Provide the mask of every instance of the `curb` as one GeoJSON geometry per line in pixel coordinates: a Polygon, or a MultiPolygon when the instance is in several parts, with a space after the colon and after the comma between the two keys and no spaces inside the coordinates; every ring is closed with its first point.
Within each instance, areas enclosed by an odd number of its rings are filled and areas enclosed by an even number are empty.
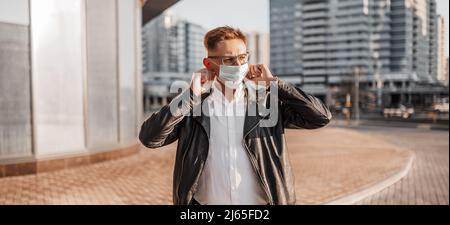
{"type": "Polygon", "coordinates": [[[120,145],[116,146],[112,149],[106,150],[95,150],[88,152],[78,154],[62,155],[51,158],[43,158],[39,159],[34,157],[11,159],[8,161],[0,161],[0,178],[6,177],[28,175],[33,174],[37,174],[73,168],[81,166],[89,165],[110,160],[112,160],[130,156],[139,152],[141,146],[137,141],[127,145],[120,145]]]}
{"type": "Polygon", "coordinates": [[[373,127],[385,127],[406,128],[416,129],[427,130],[439,130],[448,131],[449,127],[444,125],[428,124],[424,123],[410,124],[399,124],[401,123],[381,124],[371,123],[367,121],[358,121],[360,122],[351,121],[349,125],[346,121],[337,121],[330,125],[338,127],[349,128],[364,126],[373,127]]]}
{"type": "Polygon", "coordinates": [[[340,197],[330,201],[322,203],[322,205],[350,205],[355,203],[363,199],[375,194],[392,185],[407,175],[412,166],[413,162],[415,159],[415,154],[410,151],[409,157],[407,161],[401,170],[387,178],[381,181],[364,188],[348,195],[340,197]]]}

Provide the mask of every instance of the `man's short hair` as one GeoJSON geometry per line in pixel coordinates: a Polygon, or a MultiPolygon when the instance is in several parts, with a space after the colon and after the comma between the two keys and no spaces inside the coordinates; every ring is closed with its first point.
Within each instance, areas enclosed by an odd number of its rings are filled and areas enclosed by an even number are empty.
{"type": "Polygon", "coordinates": [[[219,42],[226,40],[240,39],[241,40],[247,45],[247,41],[246,37],[239,29],[233,28],[229,26],[224,26],[222,27],[218,27],[214,29],[207,32],[204,38],[204,45],[207,50],[215,50],[219,42]]]}

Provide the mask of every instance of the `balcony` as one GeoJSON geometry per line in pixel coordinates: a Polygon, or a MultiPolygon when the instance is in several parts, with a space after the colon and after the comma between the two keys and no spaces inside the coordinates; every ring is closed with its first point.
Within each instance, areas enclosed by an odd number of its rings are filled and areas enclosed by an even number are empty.
{"type": "Polygon", "coordinates": [[[328,21],[324,19],[319,19],[321,20],[316,20],[304,21],[302,24],[304,28],[311,27],[323,26],[327,26],[328,22],[328,21]]]}
{"type": "Polygon", "coordinates": [[[308,59],[321,59],[326,57],[328,55],[325,53],[311,53],[303,55],[303,60],[308,59]]]}
{"type": "Polygon", "coordinates": [[[327,45],[323,44],[317,44],[315,45],[306,45],[301,49],[305,52],[312,51],[325,50],[327,49],[327,45]]]}
{"type": "Polygon", "coordinates": [[[303,35],[311,35],[326,34],[328,29],[324,28],[307,28],[309,29],[304,29],[303,31],[303,35]]]}
{"type": "Polygon", "coordinates": [[[302,7],[303,12],[311,11],[313,10],[328,9],[328,4],[324,3],[319,3],[315,4],[311,4],[305,5],[302,7]]]}
{"type": "Polygon", "coordinates": [[[312,12],[304,13],[303,15],[303,19],[313,19],[328,18],[328,12],[322,11],[320,12],[312,12]]]}

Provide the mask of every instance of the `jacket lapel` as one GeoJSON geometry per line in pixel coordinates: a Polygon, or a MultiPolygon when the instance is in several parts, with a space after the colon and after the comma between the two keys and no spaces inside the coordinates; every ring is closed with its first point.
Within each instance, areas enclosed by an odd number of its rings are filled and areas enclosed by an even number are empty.
{"type": "Polygon", "coordinates": [[[253,129],[259,124],[262,118],[259,114],[258,109],[258,98],[250,93],[247,88],[245,89],[246,93],[247,107],[246,112],[246,116],[244,124],[244,138],[253,129]]]}
{"type": "MultiPolygon", "coordinates": [[[[193,115],[193,119],[200,123],[206,132],[208,139],[210,138],[210,126],[209,109],[208,104],[205,104],[205,108],[201,108],[201,110],[206,110],[206,112],[201,111],[200,115],[198,116],[193,115]]],[[[201,106],[199,107],[203,107],[203,103],[206,98],[211,94],[209,93],[203,93],[201,97],[201,106]]]]}
{"type": "MultiPolygon", "coordinates": [[[[253,97],[248,91],[245,87],[245,92],[247,104],[245,117],[244,128],[244,138],[253,129],[258,125],[263,118],[259,115],[258,108],[257,99],[254,95],[253,97]]],[[[193,116],[193,119],[200,123],[206,132],[208,139],[210,138],[210,134],[211,130],[210,124],[209,109],[208,104],[205,104],[205,107],[201,109],[207,111],[202,113],[198,116],[193,116]]],[[[204,101],[211,93],[206,93],[201,96],[201,100],[202,106],[204,101]]]]}

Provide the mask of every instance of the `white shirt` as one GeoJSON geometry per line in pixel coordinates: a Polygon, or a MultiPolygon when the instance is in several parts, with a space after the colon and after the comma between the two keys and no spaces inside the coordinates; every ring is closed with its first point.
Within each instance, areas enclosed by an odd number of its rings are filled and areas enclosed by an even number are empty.
{"type": "Polygon", "coordinates": [[[267,204],[264,191],[253,168],[247,152],[243,145],[243,133],[245,118],[246,107],[245,92],[242,84],[236,91],[232,101],[228,101],[222,93],[219,85],[216,80],[212,86],[212,94],[206,99],[209,109],[210,123],[211,131],[210,129],[209,151],[204,168],[199,180],[197,192],[194,194],[194,198],[201,204],[220,205],[254,205],[267,204]]]}

